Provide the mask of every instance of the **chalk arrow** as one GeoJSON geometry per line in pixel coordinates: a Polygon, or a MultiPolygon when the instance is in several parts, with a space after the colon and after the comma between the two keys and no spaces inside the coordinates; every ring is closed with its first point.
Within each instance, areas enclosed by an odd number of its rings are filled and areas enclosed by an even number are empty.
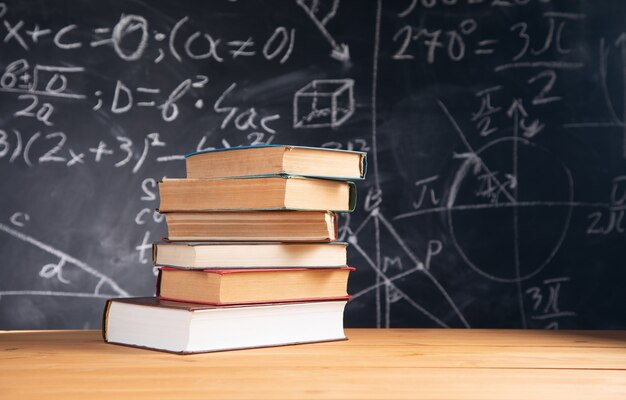
{"type": "Polygon", "coordinates": [[[332,57],[340,61],[345,61],[343,62],[349,61],[350,57],[349,48],[347,45],[342,43],[339,47],[340,48],[334,48],[331,52],[331,57],[332,57]]]}
{"type": "Polygon", "coordinates": [[[333,58],[339,61],[346,62],[350,60],[349,48],[347,44],[343,43],[337,43],[335,40],[325,27],[326,22],[333,17],[339,2],[334,2],[332,15],[328,16],[321,22],[310,7],[305,2],[305,0],[296,0],[296,2],[305,12],[330,44],[332,48],[330,55],[333,58]]]}
{"type": "Polygon", "coordinates": [[[505,176],[507,179],[507,180],[504,185],[508,185],[509,188],[514,189],[517,187],[517,177],[511,174],[505,174],[505,176]]]}
{"type": "Polygon", "coordinates": [[[523,117],[527,117],[528,115],[524,107],[521,99],[514,99],[511,105],[507,111],[507,115],[510,117],[522,115],[523,117]]]}

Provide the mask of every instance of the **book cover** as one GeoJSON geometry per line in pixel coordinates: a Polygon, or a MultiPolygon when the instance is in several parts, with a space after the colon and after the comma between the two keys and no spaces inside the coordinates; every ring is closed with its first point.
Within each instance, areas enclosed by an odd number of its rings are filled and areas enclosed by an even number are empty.
{"type": "Polygon", "coordinates": [[[276,175],[318,178],[345,180],[349,179],[360,180],[364,180],[367,173],[367,153],[362,151],[313,147],[309,146],[301,146],[277,144],[265,144],[267,145],[242,146],[204,150],[185,154],[185,159],[198,155],[222,152],[227,152],[250,149],[269,148],[283,148],[287,150],[294,149],[304,149],[333,152],[357,154],[361,155],[361,173],[360,177],[352,176],[347,177],[338,175],[318,175],[312,174],[302,175],[290,173],[282,171],[275,174],[253,175],[257,177],[264,176],[278,176],[276,175]]]}

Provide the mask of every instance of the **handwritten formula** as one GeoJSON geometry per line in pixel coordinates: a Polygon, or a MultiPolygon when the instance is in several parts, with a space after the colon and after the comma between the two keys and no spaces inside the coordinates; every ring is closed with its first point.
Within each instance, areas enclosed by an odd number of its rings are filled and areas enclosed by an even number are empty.
{"type": "Polygon", "coordinates": [[[369,152],[368,178],[359,188],[359,207],[354,214],[340,216],[339,236],[355,249],[348,262],[357,268],[349,288],[354,295],[346,313],[349,326],[394,327],[626,328],[624,292],[616,284],[623,281],[626,195],[626,39],[626,5],[616,0],[603,3],[548,0],[279,0],[221,0],[208,3],[158,1],[150,4],[115,1],[106,4],[59,0],[38,6],[16,1],[0,3],[0,177],[3,181],[0,220],[0,328],[96,328],[105,297],[154,294],[150,244],[166,235],[163,216],[158,213],[158,179],[184,176],[185,153],[243,145],[294,144],[369,152]]]}

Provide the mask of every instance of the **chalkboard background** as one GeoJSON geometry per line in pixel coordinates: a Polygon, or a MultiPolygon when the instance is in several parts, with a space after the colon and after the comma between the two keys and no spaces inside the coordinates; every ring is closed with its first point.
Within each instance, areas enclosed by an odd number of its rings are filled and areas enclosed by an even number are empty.
{"type": "Polygon", "coordinates": [[[357,268],[348,285],[354,296],[346,311],[347,327],[626,328],[625,206],[626,196],[626,78],[626,3],[619,1],[481,0],[383,0],[117,1],[66,1],[1,2],[0,7],[0,185],[0,329],[98,328],[105,297],[154,294],[154,275],[148,247],[165,233],[163,219],[152,211],[157,205],[156,180],[184,176],[183,154],[200,149],[269,143],[284,143],[368,151],[370,163],[369,179],[360,183],[358,210],[341,218],[341,239],[350,242],[349,263],[357,268]],[[335,119],[331,107],[316,120],[303,119],[313,85],[321,85],[337,98],[335,119]]]}

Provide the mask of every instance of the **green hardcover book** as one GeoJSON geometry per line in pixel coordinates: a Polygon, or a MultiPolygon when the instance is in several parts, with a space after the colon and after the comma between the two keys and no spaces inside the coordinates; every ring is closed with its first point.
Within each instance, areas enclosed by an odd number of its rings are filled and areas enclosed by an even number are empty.
{"type": "Polygon", "coordinates": [[[193,153],[186,155],[186,162],[187,178],[195,179],[283,175],[302,176],[335,179],[346,179],[351,180],[364,179],[367,169],[366,152],[297,146],[279,145],[266,145],[264,146],[246,146],[212,150],[193,153]]]}

